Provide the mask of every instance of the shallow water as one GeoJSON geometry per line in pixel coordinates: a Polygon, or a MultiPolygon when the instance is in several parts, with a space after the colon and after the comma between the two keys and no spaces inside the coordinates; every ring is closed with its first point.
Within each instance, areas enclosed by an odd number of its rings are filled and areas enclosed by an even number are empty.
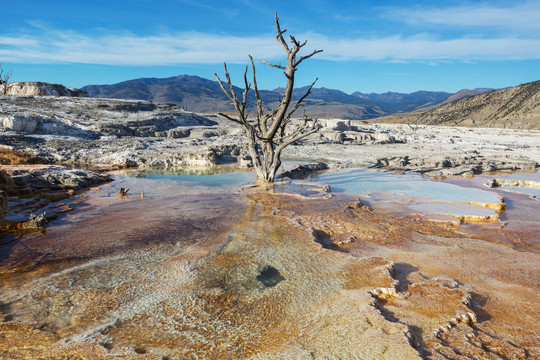
{"type": "Polygon", "coordinates": [[[207,192],[228,191],[246,185],[253,183],[256,179],[255,171],[243,170],[237,168],[224,166],[225,167],[207,168],[195,168],[161,169],[118,171],[111,172],[117,185],[115,188],[123,187],[132,189],[132,193],[139,194],[142,190],[145,194],[160,193],[164,194],[169,193],[207,192]]]}
{"type": "MultiPolygon", "coordinates": [[[[254,172],[228,172],[214,173],[174,173],[116,172],[114,181],[87,192],[85,200],[53,222],[45,234],[29,234],[14,243],[0,265],[0,310],[7,313],[22,328],[8,328],[11,342],[19,333],[22,354],[37,343],[45,344],[44,338],[32,339],[22,324],[36,324],[40,336],[51,334],[61,339],[58,349],[69,349],[70,344],[94,342],[113,350],[183,359],[241,359],[262,353],[261,358],[308,358],[312,357],[418,359],[407,337],[405,325],[385,316],[373,305],[374,299],[367,291],[379,288],[389,288],[394,281],[390,263],[376,253],[366,257],[355,257],[322,248],[313,238],[311,227],[323,229],[333,236],[343,231],[342,239],[357,239],[350,251],[366,251],[363,246],[378,246],[380,241],[403,243],[411,230],[398,224],[394,229],[392,218],[383,224],[376,217],[373,224],[353,222],[359,220],[339,201],[319,205],[326,210],[330,207],[343,216],[332,222],[327,215],[309,225],[284,215],[275,216],[286,203],[274,207],[243,198],[240,187],[254,180],[254,172]],[[129,188],[128,196],[120,197],[119,188],[129,188]],[[352,230],[342,226],[353,220],[352,230]]],[[[413,174],[399,175],[368,171],[352,170],[319,175],[318,181],[331,183],[334,191],[348,190],[376,202],[383,201],[398,206],[466,206],[485,211],[489,209],[460,202],[498,198],[498,191],[473,186],[465,179],[463,184],[433,182],[413,174]]],[[[420,303],[428,297],[420,296],[411,303],[405,297],[393,305],[410,307],[409,313],[419,311],[419,326],[425,327],[426,337],[459,311],[468,310],[461,301],[462,290],[441,288],[436,283],[430,291],[435,306],[445,303],[444,309],[425,309],[420,303]]],[[[308,196],[321,194],[316,185],[299,181],[290,186],[276,184],[276,191],[294,191],[308,196]]],[[[310,210],[308,204],[294,198],[288,206],[304,206],[309,219],[321,215],[320,210],[310,210]]],[[[442,240],[429,234],[429,246],[439,246],[442,240]]],[[[453,275],[451,270],[429,274],[434,278],[453,275]]],[[[509,202],[511,209],[520,207],[520,201],[509,202]]],[[[397,274],[406,285],[408,274],[397,274]]],[[[401,269],[407,268],[404,260],[397,259],[401,269]]],[[[463,266],[460,256],[449,256],[463,266]]],[[[451,245],[451,251],[462,249],[451,245]]],[[[418,270],[419,264],[408,266],[418,270]]],[[[397,256],[395,247],[390,254],[397,256]]]]}
{"type": "Polygon", "coordinates": [[[469,204],[458,203],[424,202],[415,202],[407,205],[407,207],[411,209],[416,210],[420,213],[447,214],[445,215],[458,215],[474,217],[482,217],[493,216],[497,213],[492,209],[473,205],[469,204]]]}
{"type": "Polygon", "coordinates": [[[364,195],[375,191],[391,193],[397,195],[403,195],[408,197],[425,198],[441,202],[471,202],[498,203],[500,199],[498,195],[492,192],[471,188],[465,188],[448,183],[443,182],[433,181],[418,174],[410,173],[398,174],[361,169],[355,169],[351,170],[346,170],[334,173],[322,173],[313,178],[314,180],[330,184],[333,191],[349,193],[350,194],[364,195]]]}
{"type": "Polygon", "coordinates": [[[361,169],[354,169],[335,172],[318,173],[313,179],[320,182],[329,184],[333,191],[357,195],[364,203],[377,209],[402,213],[418,213],[434,219],[448,219],[448,217],[469,221],[490,221],[498,217],[496,209],[483,207],[487,204],[503,206],[503,200],[499,193],[485,189],[462,186],[443,181],[435,181],[414,173],[406,173],[400,174],[361,169]]]}
{"type": "MultiPolygon", "coordinates": [[[[508,191],[521,192],[534,196],[539,190],[519,188],[504,188],[490,189],[484,186],[464,186],[468,179],[460,178],[462,183],[453,183],[452,178],[444,180],[433,180],[414,173],[399,174],[362,169],[351,169],[351,170],[319,172],[308,180],[331,185],[332,192],[356,195],[365,203],[376,208],[387,210],[394,208],[401,213],[408,210],[436,218],[440,215],[461,217],[466,216],[494,219],[499,215],[495,209],[483,206],[487,204],[504,204],[504,196],[508,197],[508,191]]],[[[115,181],[110,188],[117,192],[121,188],[130,188],[129,196],[153,196],[174,195],[184,193],[198,194],[237,190],[242,186],[253,183],[257,177],[254,171],[244,171],[231,167],[218,167],[218,168],[172,169],[114,172],[115,181]]],[[[302,181],[294,181],[290,184],[277,182],[273,189],[280,192],[293,192],[308,196],[324,196],[313,184],[302,181]]],[[[497,175],[501,178],[533,180],[540,178],[538,173],[497,175]]],[[[109,191],[108,196],[115,193],[109,191]]]]}
{"type": "Polygon", "coordinates": [[[536,189],[519,187],[501,187],[500,190],[502,190],[510,192],[516,192],[525,194],[540,199],[540,189],[536,189]]]}
{"type": "MultiPolygon", "coordinates": [[[[0,305],[18,325],[24,322],[43,324],[42,330],[70,343],[95,342],[114,350],[129,349],[176,359],[241,359],[259,353],[269,354],[285,349],[294,357],[303,357],[311,351],[326,354],[365,354],[366,359],[384,351],[391,355],[413,360],[415,352],[404,334],[404,326],[386,321],[371,304],[372,299],[366,291],[379,286],[386,287],[392,282],[383,259],[362,260],[323,250],[310,236],[309,231],[272,214],[272,209],[241,199],[235,192],[239,187],[225,188],[198,184],[197,189],[209,192],[192,194],[193,186],[177,180],[138,178],[115,175],[117,181],[88,192],[86,207],[67,214],[51,225],[46,234],[25,237],[18,242],[0,268],[0,305]],[[135,189],[144,188],[148,195],[143,200],[136,196],[120,197],[116,189],[128,185],[135,189]],[[361,282],[350,269],[357,266],[367,269],[370,276],[361,282]],[[359,285],[350,285],[349,273],[359,285]],[[363,350],[362,343],[371,343],[370,347],[363,350]]],[[[22,333],[15,343],[30,346],[22,329],[15,328],[10,334],[22,333]]]]}

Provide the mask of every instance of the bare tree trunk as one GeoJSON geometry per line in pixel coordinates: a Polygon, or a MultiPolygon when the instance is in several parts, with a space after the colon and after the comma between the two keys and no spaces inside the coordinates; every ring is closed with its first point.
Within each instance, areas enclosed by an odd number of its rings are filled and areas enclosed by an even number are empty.
{"type": "Polygon", "coordinates": [[[4,95],[8,95],[7,94],[9,90],[12,86],[9,82],[10,78],[11,78],[12,72],[11,70],[6,72],[0,63],[0,94],[4,95]]]}
{"type": "Polygon", "coordinates": [[[294,36],[290,36],[291,46],[285,41],[283,35],[287,30],[281,30],[278,17],[276,12],[275,22],[277,31],[276,41],[287,52],[287,61],[286,66],[272,64],[265,61],[261,61],[270,66],[283,70],[286,78],[286,89],[280,98],[280,102],[273,110],[265,111],[259,95],[253,58],[249,54],[253,76],[253,87],[255,98],[257,102],[257,114],[251,117],[246,111],[247,97],[252,84],[247,81],[248,66],[244,73],[245,88],[242,94],[241,102],[235,92],[225,63],[224,67],[228,90],[217,74],[213,73],[219,83],[222,90],[234,104],[238,119],[225,114],[220,114],[229,120],[244,125],[248,139],[248,148],[259,180],[265,182],[274,182],[277,171],[281,165],[280,156],[285,147],[317,131],[318,127],[316,119],[303,115],[303,122],[295,126],[291,124],[292,116],[298,108],[304,104],[304,100],[310,93],[317,79],[313,82],[306,92],[296,103],[293,108],[289,111],[294,85],[294,79],[297,68],[302,61],[322,51],[318,50],[297,59],[297,55],[302,47],[306,45],[307,41],[301,43],[296,40],[294,36]]]}

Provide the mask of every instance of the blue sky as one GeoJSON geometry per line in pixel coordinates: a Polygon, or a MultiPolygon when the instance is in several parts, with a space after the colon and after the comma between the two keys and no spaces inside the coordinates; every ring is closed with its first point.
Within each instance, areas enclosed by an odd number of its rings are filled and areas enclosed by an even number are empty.
{"type": "MultiPolygon", "coordinates": [[[[1,0],[3,13],[0,29],[0,61],[5,69],[13,71],[12,81],[44,81],[79,87],[90,84],[109,84],[141,77],[167,77],[186,73],[212,79],[214,73],[223,74],[223,61],[227,62],[236,85],[242,85],[241,76],[250,54],[256,59],[278,62],[283,60],[284,51],[275,41],[274,12],[278,12],[281,26],[300,40],[308,40],[304,53],[320,48],[325,51],[303,62],[297,73],[297,86],[308,85],[318,76],[317,87],[340,89],[348,93],[355,91],[370,92],[433,90],[452,92],[480,87],[502,88],[540,79],[540,0],[486,1],[341,1],[331,0],[281,1],[230,0],[226,1],[183,0],[111,0],[105,1],[1,0]]],[[[256,62],[259,88],[271,89],[284,85],[282,72],[256,62]]]]}

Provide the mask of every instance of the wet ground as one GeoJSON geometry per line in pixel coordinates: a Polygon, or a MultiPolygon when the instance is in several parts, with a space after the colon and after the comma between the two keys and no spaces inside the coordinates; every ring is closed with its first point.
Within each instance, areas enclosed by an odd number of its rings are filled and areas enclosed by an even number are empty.
{"type": "MultiPolygon", "coordinates": [[[[456,178],[434,183],[412,176],[397,189],[379,188],[374,191],[344,191],[334,182],[332,194],[304,181],[278,185],[274,189],[240,188],[253,181],[253,173],[224,172],[215,176],[210,173],[182,174],[178,178],[169,173],[139,174],[138,178],[117,173],[115,181],[85,193],[86,197],[52,222],[46,233],[29,233],[2,246],[0,310],[5,320],[0,325],[0,357],[9,359],[42,358],[240,359],[244,358],[335,359],[537,359],[540,355],[540,300],[538,211],[540,202],[523,194],[503,191],[506,208],[495,222],[467,223],[455,216],[428,211],[419,217],[411,199],[428,189],[437,189],[420,201],[426,204],[456,203],[460,210],[469,206],[496,211],[473,203],[499,201],[500,191],[483,186],[491,177],[470,179],[456,178]],[[129,189],[127,198],[119,195],[120,188],[129,189]],[[217,185],[222,177],[228,185],[217,185]],[[198,174],[204,181],[193,181],[198,174]]],[[[376,175],[366,173],[373,181],[377,186],[376,175]]]]}

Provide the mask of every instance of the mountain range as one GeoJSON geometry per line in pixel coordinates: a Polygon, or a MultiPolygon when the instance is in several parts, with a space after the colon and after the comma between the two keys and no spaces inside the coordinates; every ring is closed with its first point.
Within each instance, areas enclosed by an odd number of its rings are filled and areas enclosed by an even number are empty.
{"type": "MultiPolygon", "coordinates": [[[[335,89],[319,88],[313,88],[303,108],[310,115],[325,118],[337,118],[363,120],[399,113],[423,111],[460,98],[486,92],[493,89],[485,89],[463,90],[455,94],[446,92],[428,91],[419,91],[408,94],[393,92],[389,92],[380,94],[355,92],[350,94],[335,89]]],[[[159,102],[175,103],[190,111],[199,112],[230,112],[235,111],[230,101],[223,93],[218,82],[191,75],[181,75],[167,78],[143,78],[126,81],[110,85],[88,85],[82,88],[90,97],[148,100],[159,102]]],[[[260,90],[260,96],[267,108],[272,108],[278,104],[279,93],[284,89],[279,88],[271,90],[260,90]]],[[[252,90],[251,95],[248,99],[247,111],[254,111],[256,104],[252,90]]],[[[307,91],[307,87],[295,89],[293,93],[293,101],[299,98],[307,91]]],[[[240,95],[243,89],[235,87],[235,91],[240,95]]]]}
{"type": "Polygon", "coordinates": [[[454,101],[421,113],[413,113],[389,116],[385,118],[376,119],[376,121],[417,124],[474,127],[490,127],[540,130],[540,80],[516,86],[480,94],[454,101]]]}

